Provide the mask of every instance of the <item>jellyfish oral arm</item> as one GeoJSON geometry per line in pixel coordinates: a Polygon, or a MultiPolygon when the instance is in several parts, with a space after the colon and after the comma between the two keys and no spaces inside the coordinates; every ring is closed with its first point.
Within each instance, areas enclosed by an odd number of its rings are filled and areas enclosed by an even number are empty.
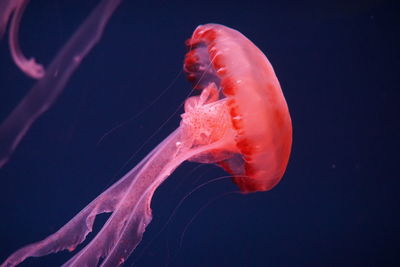
{"type": "Polygon", "coordinates": [[[87,234],[91,232],[95,217],[99,213],[113,212],[101,230],[89,244],[67,262],[63,266],[96,266],[100,258],[105,258],[100,266],[117,266],[123,263],[141,241],[143,234],[152,217],[150,205],[153,194],[160,184],[183,162],[195,156],[216,148],[220,146],[218,142],[194,148],[187,146],[188,142],[182,139],[185,135],[181,126],[161,143],[144,159],[138,165],[112,186],[99,196],[57,232],[41,241],[26,246],[13,253],[0,267],[15,266],[29,257],[39,257],[67,249],[71,251],[78,245],[85,240],[87,234]]]}
{"type": "Polygon", "coordinates": [[[8,257],[6,261],[1,264],[1,266],[14,266],[25,260],[28,257],[40,257],[63,250],[73,251],[80,243],[84,241],[87,235],[91,232],[95,217],[99,214],[113,212],[116,208],[121,200],[125,195],[129,186],[143,166],[154,153],[155,149],[146,157],[140,163],[117,182],[100,195],[88,205],[66,224],[55,233],[49,236],[43,240],[26,246],[18,250],[8,257]]]}
{"type": "Polygon", "coordinates": [[[179,140],[180,134],[178,129],[154,149],[146,159],[142,162],[139,170],[134,174],[129,185],[115,208],[113,213],[100,231],[88,245],[66,263],[64,266],[96,266],[100,258],[103,257],[102,266],[117,266],[122,264],[140,242],[147,225],[150,223],[152,217],[150,205],[153,194],[158,187],[169,175],[185,158],[176,157],[179,149],[176,144],[179,140]]]}
{"type": "Polygon", "coordinates": [[[212,146],[205,146],[197,149],[189,150],[182,150],[181,144],[181,129],[177,129],[151,153],[154,153],[146,162],[133,180],[124,196],[120,201],[114,212],[98,234],[90,243],[63,266],[96,266],[100,257],[105,257],[100,266],[118,266],[124,262],[141,241],[146,228],[152,219],[151,200],[155,191],[164,180],[184,161],[197,154],[209,150],[212,146]]]}
{"type": "MultiPolygon", "coordinates": [[[[113,249],[126,231],[137,233],[129,236],[129,240],[125,240],[124,244],[134,249],[141,240],[145,227],[151,220],[151,211],[149,206],[151,196],[163,179],[157,178],[173,171],[170,163],[167,172],[159,172],[166,167],[165,161],[172,161],[171,155],[165,153],[172,150],[176,151],[177,134],[177,130],[158,146],[133,169],[116,183],[100,195],[58,231],[43,240],[26,246],[18,250],[8,257],[6,261],[2,263],[1,267],[17,265],[29,257],[39,257],[67,249],[72,251],[81,243],[85,240],[87,234],[91,232],[94,221],[96,215],[109,212],[114,212],[97,236],[84,248],[64,265],[67,266],[96,266],[100,257],[106,257],[110,262],[116,258],[107,256],[120,251],[117,248],[113,249]]],[[[102,263],[105,264],[106,260],[102,263]]]]}

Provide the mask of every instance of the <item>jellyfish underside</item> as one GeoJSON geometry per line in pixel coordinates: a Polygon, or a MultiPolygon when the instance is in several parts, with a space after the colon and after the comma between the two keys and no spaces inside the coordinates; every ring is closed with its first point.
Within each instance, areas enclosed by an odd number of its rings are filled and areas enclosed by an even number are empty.
{"type": "Polygon", "coordinates": [[[15,266],[29,257],[39,257],[66,249],[71,251],[84,240],[86,236],[91,230],[96,215],[102,213],[113,212],[103,227],[90,243],[62,266],[96,266],[101,258],[105,258],[100,265],[105,266],[116,266],[122,264],[140,242],[146,227],[150,223],[152,216],[150,205],[153,194],[158,187],[180,164],[186,160],[208,163],[215,163],[230,157],[235,153],[234,136],[226,106],[226,98],[218,99],[218,91],[214,82],[202,91],[201,95],[189,98],[185,103],[185,112],[182,116],[180,127],[172,133],[154,149],[134,168],[116,183],[100,195],[64,226],[60,230],[41,241],[26,246],[13,253],[1,266],[15,266]]]}

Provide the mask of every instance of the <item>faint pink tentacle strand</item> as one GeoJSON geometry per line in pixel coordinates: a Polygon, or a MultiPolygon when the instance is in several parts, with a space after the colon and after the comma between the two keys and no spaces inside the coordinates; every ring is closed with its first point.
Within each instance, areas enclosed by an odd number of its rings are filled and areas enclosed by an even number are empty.
{"type": "Polygon", "coordinates": [[[21,6],[23,1],[26,1],[24,0],[3,0],[1,1],[0,2],[0,38],[2,38],[5,32],[11,15],[18,6],[21,6]]]}
{"type": "Polygon", "coordinates": [[[4,166],[17,146],[32,124],[37,118],[51,107],[63,90],[72,73],[76,70],[82,60],[100,39],[106,24],[111,16],[122,0],[102,0],[89,16],[63,47],[49,66],[44,77],[38,81],[35,85],[16,107],[0,126],[0,168],[4,166]]]}
{"type": "Polygon", "coordinates": [[[22,15],[29,0],[5,0],[0,5],[0,38],[6,30],[7,25],[10,20],[9,39],[9,46],[12,57],[15,63],[26,75],[31,77],[35,79],[39,79],[43,77],[45,73],[44,67],[40,64],[36,63],[34,58],[27,59],[24,55],[20,48],[18,37],[19,28],[22,15]]]}
{"type": "Polygon", "coordinates": [[[29,0],[21,0],[19,6],[15,10],[12,19],[10,23],[9,36],[9,45],[11,54],[14,61],[17,66],[27,75],[35,79],[39,79],[43,77],[45,73],[44,67],[40,64],[36,63],[34,58],[27,59],[22,52],[19,45],[18,36],[20,22],[22,15],[29,0]]]}

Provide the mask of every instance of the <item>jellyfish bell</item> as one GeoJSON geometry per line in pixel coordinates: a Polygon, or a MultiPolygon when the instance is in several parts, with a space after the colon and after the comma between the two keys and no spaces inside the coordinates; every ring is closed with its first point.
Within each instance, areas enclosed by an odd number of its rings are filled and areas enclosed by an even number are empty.
{"type": "Polygon", "coordinates": [[[230,125],[234,132],[233,136],[236,150],[232,156],[217,162],[220,166],[233,175],[233,180],[243,192],[263,191],[271,189],[279,182],[285,171],[291,150],[292,136],[292,126],[289,111],[278,80],[270,63],[266,57],[252,42],[239,32],[221,25],[207,24],[198,27],[194,32],[192,38],[186,42],[189,49],[185,59],[184,69],[187,73],[189,80],[195,84],[195,88],[201,90],[208,90],[209,84],[219,84],[219,98],[224,99],[225,111],[229,115],[230,125]]]}
{"type": "Polygon", "coordinates": [[[106,223],[93,239],[62,266],[96,266],[102,257],[101,266],[117,266],[123,263],[140,242],[147,226],[152,218],[150,205],[153,194],[160,184],[183,162],[187,160],[204,163],[217,164],[232,174],[234,181],[243,192],[266,191],[276,185],[284,173],[289,157],[291,145],[291,120],[284,97],[272,67],[262,52],[250,41],[240,33],[225,26],[214,24],[209,24],[198,27],[187,43],[189,50],[185,59],[184,68],[195,87],[200,90],[200,95],[191,97],[185,101],[185,110],[179,127],[146,156],[142,161],[117,182],[101,194],[58,231],[41,241],[26,246],[13,253],[1,266],[14,266],[31,256],[38,257],[66,249],[73,251],[91,231],[96,214],[112,212],[106,223]]]}

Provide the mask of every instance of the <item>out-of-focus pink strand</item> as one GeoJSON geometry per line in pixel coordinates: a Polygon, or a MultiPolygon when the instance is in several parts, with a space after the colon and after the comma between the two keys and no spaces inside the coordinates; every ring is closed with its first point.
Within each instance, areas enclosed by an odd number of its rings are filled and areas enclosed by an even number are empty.
{"type": "MultiPolygon", "coordinates": [[[[100,39],[107,23],[111,16],[122,0],[102,0],[59,52],[49,66],[44,76],[33,87],[0,126],[0,168],[5,165],[25,134],[34,122],[37,119],[52,106],[63,90],[70,77],[80,64],[83,59],[100,39]]],[[[4,32],[5,22],[10,16],[17,4],[12,1],[7,1],[0,5],[0,34],[4,32]]],[[[26,0],[19,0],[18,4],[26,4],[26,0]]]]}

